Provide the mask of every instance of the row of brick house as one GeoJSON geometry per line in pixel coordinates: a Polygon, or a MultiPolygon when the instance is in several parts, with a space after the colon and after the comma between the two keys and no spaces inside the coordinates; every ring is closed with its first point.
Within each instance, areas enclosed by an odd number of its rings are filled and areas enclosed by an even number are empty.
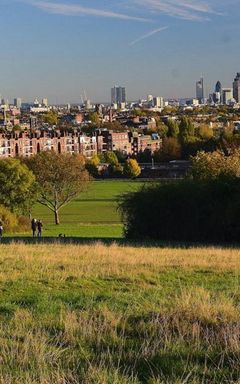
{"type": "Polygon", "coordinates": [[[162,140],[156,136],[150,135],[139,136],[128,132],[114,132],[106,130],[96,132],[96,135],[88,136],[78,131],[73,132],[51,131],[20,132],[10,133],[0,133],[0,158],[9,157],[15,157],[20,156],[25,157],[29,157],[43,151],[53,150],[59,153],[79,153],[83,155],[87,158],[91,158],[94,154],[100,154],[106,151],[121,151],[127,155],[131,155],[148,150],[153,153],[161,148],[162,140]]]}

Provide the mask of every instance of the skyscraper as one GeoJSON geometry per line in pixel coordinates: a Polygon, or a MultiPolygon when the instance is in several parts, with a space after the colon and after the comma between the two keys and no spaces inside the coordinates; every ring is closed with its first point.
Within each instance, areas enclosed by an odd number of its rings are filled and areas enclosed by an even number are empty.
{"type": "Polygon", "coordinates": [[[222,91],[222,103],[226,105],[230,103],[232,101],[233,97],[233,89],[231,88],[223,88],[222,91]]]}
{"type": "Polygon", "coordinates": [[[217,93],[221,93],[222,91],[222,86],[220,81],[219,80],[216,84],[215,88],[215,92],[217,93]]]}
{"type": "Polygon", "coordinates": [[[22,99],[20,98],[15,98],[14,101],[14,106],[18,108],[19,110],[21,108],[22,104],[22,99]]]}
{"type": "Polygon", "coordinates": [[[202,77],[198,82],[197,80],[196,87],[196,97],[199,101],[201,104],[204,100],[204,81],[202,77]]]}
{"type": "Polygon", "coordinates": [[[238,104],[240,101],[240,71],[236,76],[233,83],[233,97],[236,101],[238,104]]]}
{"type": "Polygon", "coordinates": [[[43,98],[42,101],[42,105],[46,107],[48,106],[48,99],[47,98],[43,98]]]}
{"type": "Polygon", "coordinates": [[[213,94],[213,102],[216,104],[218,104],[222,102],[222,86],[220,81],[219,80],[216,84],[215,88],[215,92],[213,94]]]}
{"type": "Polygon", "coordinates": [[[118,86],[118,87],[114,86],[111,90],[111,103],[113,104],[117,104],[126,103],[126,91],[125,87],[122,87],[118,86]]]}

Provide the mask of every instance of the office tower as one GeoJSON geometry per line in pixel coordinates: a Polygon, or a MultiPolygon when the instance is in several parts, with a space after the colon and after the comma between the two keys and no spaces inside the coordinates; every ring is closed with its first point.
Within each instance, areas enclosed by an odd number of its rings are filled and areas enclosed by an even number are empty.
{"type": "Polygon", "coordinates": [[[222,103],[226,105],[230,103],[232,101],[233,97],[233,89],[231,88],[223,88],[222,91],[222,103]]]}
{"type": "Polygon", "coordinates": [[[196,97],[199,101],[201,104],[204,100],[204,81],[202,77],[198,82],[197,80],[196,87],[196,97]]]}
{"type": "Polygon", "coordinates": [[[9,106],[9,102],[8,99],[2,98],[1,102],[3,106],[4,104],[7,108],[9,106]]]}
{"type": "Polygon", "coordinates": [[[222,86],[220,81],[219,80],[216,84],[215,88],[215,92],[213,94],[213,102],[216,104],[220,104],[222,100],[222,86]]]}
{"type": "Polygon", "coordinates": [[[214,103],[216,104],[220,104],[221,102],[222,96],[220,92],[214,92],[212,96],[213,100],[214,103]]]}
{"type": "Polygon", "coordinates": [[[233,97],[236,101],[238,104],[240,101],[240,71],[236,76],[233,83],[233,97]]]}
{"type": "Polygon", "coordinates": [[[85,100],[85,108],[88,110],[92,108],[91,102],[90,99],[86,99],[88,100],[85,100]]]}
{"type": "Polygon", "coordinates": [[[219,80],[216,84],[215,89],[215,93],[221,93],[222,91],[222,86],[220,81],[219,80]]]}
{"type": "Polygon", "coordinates": [[[157,108],[163,108],[164,106],[164,102],[163,97],[159,97],[158,95],[158,97],[154,97],[153,100],[153,106],[157,108]]]}
{"type": "Polygon", "coordinates": [[[20,98],[15,98],[14,101],[14,106],[18,108],[19,110],[21,108],[22,104],[22,99],[20,98]]]}
{"type": "Polygon", "coordinates": [[[111,103],[114,104],[118,104],[118,105],[122,103],[126,103],[126,91],[125,87],[123,87],[117,86],[119,87],[114,86],[111,90],[111,103]]]}
{"type": "Polygon", "coordinates": [[[42,104],[44,107],[48,107],[48,99],[47,98],[43,98],[42,100],[42,104]]]}

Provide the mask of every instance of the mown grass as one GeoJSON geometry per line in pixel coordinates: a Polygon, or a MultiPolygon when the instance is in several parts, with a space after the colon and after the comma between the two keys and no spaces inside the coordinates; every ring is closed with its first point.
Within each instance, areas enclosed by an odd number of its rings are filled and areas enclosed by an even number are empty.
{"type": "Polygon", "coordinates": [[[97,384],[116,384],[133,383],[137,384],[184,383],[240,383],[240,287],[239,283],[240,261],[240,249],[202,248],[180,249],[108,246],[98,243],[90,246],[62,245],[56,243],[47,245],[30,245],[16,244],[0,246],[0,383],[37,384],[72,384],[76,383],[97,384]]]}
{"type": "Polygon", "coordinates": [[[129,191],[135,191],[141,187],[144,183],[137,181],[129,181],[115,180],[113,181],[94,181],[87,192],[81,193],[79,197],[62,209],[60,212],[61,225],[57,227],[54,223],[54,215],[46,207],[39,205],[35,206],[32,213],[34,217],[42,219],[44,226],[43,236],[57,236],[61,233],[69,237],[92,237],[101,238],[108,237],[119,238],[123,236],[123,227],[120,215],[117,209],[118,196],[129,191]]]}

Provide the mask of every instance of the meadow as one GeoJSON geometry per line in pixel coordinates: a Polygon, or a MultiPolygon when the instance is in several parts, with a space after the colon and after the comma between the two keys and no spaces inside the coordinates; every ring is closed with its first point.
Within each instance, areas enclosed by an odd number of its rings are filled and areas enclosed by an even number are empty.
{"type": "Polygon", "coordinates": [[[215,248],[164,248],[119,246],[115,244],[106,246],[99,242],[92,245],[61,245],[57,243],[46,245],[41,244],[31,245],[16,243],[0,246],[0,384],[149,384],[203,384],[240,383],[240,250],[215,248]]]}
{"type": "Polygon", "coordinates": [[[121,238],[123,235],[123,228],[119,212],[117,210],[117,200],[119,195],[131,191],[136,191],[144,183],[137,181],[129,181],[116,180],[112,181],[94,181],[90,186],[89,190],[80,194],[78,198],[73,201],[60,211],[61,224],[57,227],[54,223],[54,218],[53,213],[43,206],[37,204],[33,209],[33,218],[42,219],[44,225],[44,231],[43,233],[45,237],[57,236],[61,233],[69,237],[112,238],[121,238]]]}

